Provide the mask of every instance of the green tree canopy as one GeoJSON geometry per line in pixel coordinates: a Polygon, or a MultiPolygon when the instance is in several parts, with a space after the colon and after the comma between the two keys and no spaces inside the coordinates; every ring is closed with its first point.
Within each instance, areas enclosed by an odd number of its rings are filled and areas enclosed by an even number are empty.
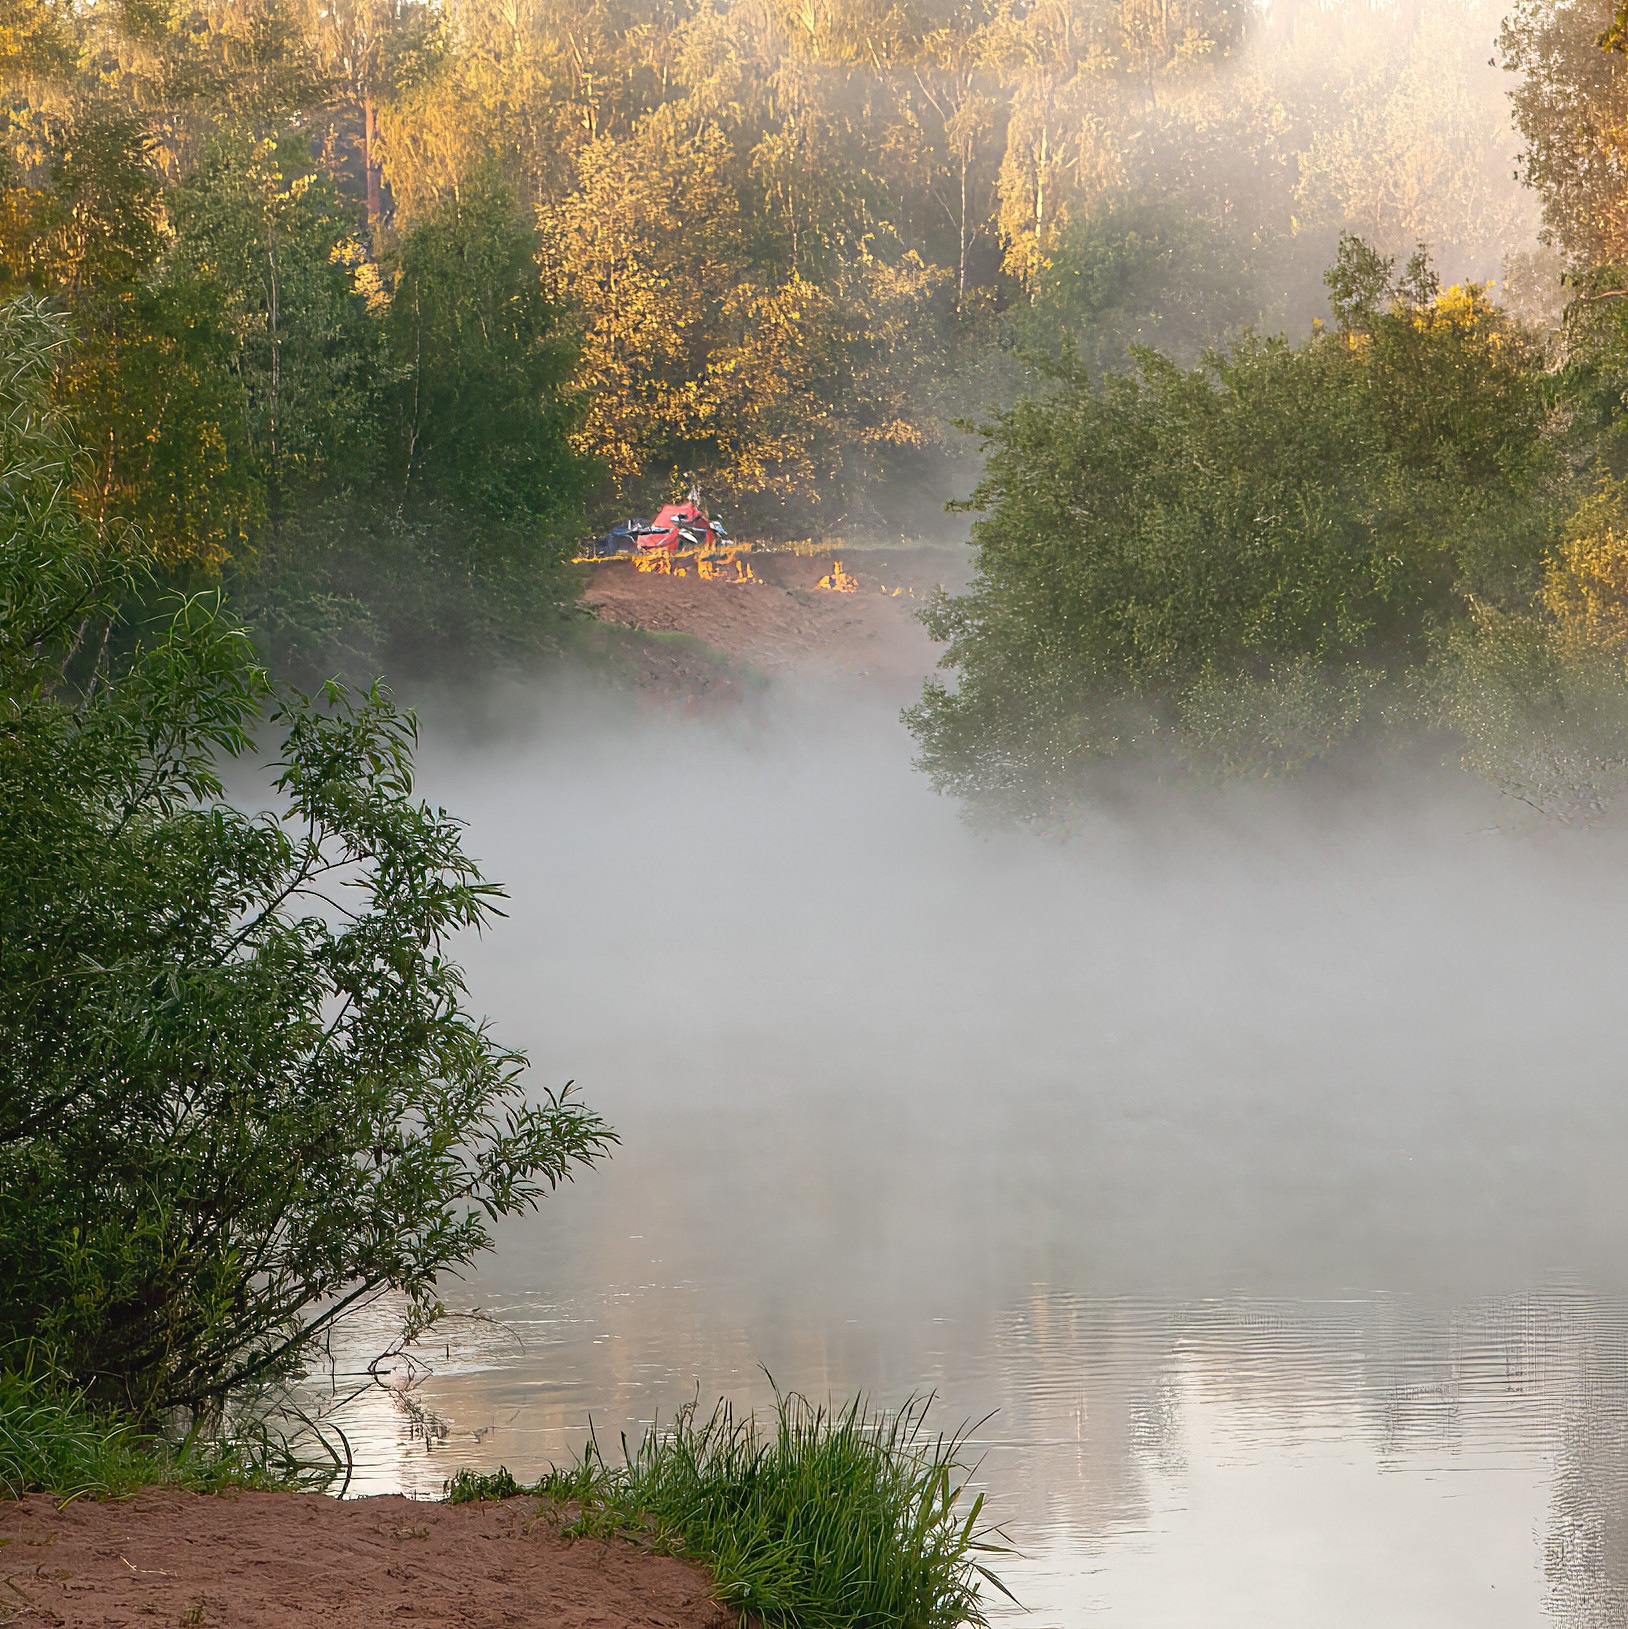
{"type": "Polygon", "coordinates": [[[1396,675],[1428,658],[1431,637],[1476,598],[1521,605],[1538,589],[1553,503],[1547,479],[1556,470],[1532,348],[1477,289],[1433,293],[1427,262],[1416,260],[1401,281],[1353,241],[1330,279],[1348,326],[1301,342],[1249,339],[1187,371],[1148,351],[1131,374],[1095,382],[1076,369],[1048,396],[1021,403],[991,425],[988,472],[976,495],[978,572],[968,593],[938,602],[927,618],[957,682],[931,684],[913,717],[927,767],[942,787],[1023,805],[1073,797],[1094,760],[1134,747],[1286,763],[1320,755],[1353,728],[1379,675],[1396,675]]]}

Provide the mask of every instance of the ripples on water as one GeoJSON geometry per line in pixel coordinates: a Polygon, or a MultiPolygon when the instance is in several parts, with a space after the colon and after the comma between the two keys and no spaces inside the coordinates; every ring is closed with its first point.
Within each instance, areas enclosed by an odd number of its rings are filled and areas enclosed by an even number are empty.
{"type": "MultiPolygon", "coordinates": [[[[695,1396],[764,1400],[767,1379],[814,1394],[939,1392],[944,1425],[984,1415],[981,1481],[1021,1553],[1003,1566],[1036,1625],[1620,1625],[1628,1620],[1628,1208],[1620,1173],[1628,1119],[1620,1039],[1628,871],[1617,839],[1488,834],[1493,808],[1445,780],[1339,799],[1291,792],[1103,821],[1066,847],[972,838],[908,770],[908,744],[884,713],[828,697],[776,717],[773,728],[649,722],[574,738],[431,750],[427,784],[472,821],[471,845],[513,891],[511,921],[466,952],[477,996],[550,1082],[573,1074],[625,1137],[612,1163],[504,1234],[478,1280],[450,1296],[501,1321],[452,1324],[414,1396],[447,1421],[448,1437],[428,1446],[382,1390],[352,1409],[362,1491],[434,1491],[457,1464],[530,1473],[580,1446],[589,1413],[606,1442],[695,1396]]],[[[384,1312],[337,1354],[343,1370],[388,1333],[384,1312]]]]}

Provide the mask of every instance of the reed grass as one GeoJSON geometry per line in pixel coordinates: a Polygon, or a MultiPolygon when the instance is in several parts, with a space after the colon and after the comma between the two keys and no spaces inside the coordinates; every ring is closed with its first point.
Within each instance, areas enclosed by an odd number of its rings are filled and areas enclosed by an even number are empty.
{"type": "Polygon", "coordinates": [[[872,1411],[862,1398],[832,1409],[778,1391],[768,1426],[722,1402],[705,1418],[690,1404],[666,1428],[652,1428],[635,1449],[623,1438],[621,1464],[606,1462],[592,1434],[579,1462],[551,1470],[533,1487],[523,1488],[506,1469],[482,1478],[463,1471],[448,1484],[446,1496],[454,1501],[528,1493],[580,1510],[565,1530],[582,1536],[632,1536],[661,1551],[701,1561],[711,1570],[719,1596],[766,1629],[943,1629],[984,1624],[986,1590],[1009,1594],[985,1559],[1005,1550],[997,1530],[981,1526],[982,1493],[964,1503],[968,1431],[932,1434],[925,1425],[931,1399],[912,1399],[896,1412],[872,1411]]]}

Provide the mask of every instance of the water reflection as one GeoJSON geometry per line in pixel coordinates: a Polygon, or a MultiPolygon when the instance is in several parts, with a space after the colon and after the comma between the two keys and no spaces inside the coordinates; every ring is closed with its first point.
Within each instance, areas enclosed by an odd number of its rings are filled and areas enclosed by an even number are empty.
{"type": "Polygon", "coordinates": [[[1446,1317],[1384,1296],[1325,1302],[1210,1299],[1182,1303],[1086,1296],[1040,1285],[987,1321],[930,1320],[857,1335],[846,1329],[720,1330],[706,1284],[622,1287],[578,1301],[506,1300],[487,1309],[500,1323],[454,1323],[413,1398],[446,1420],[448,1436],[430,1441],[382,1389],[351,1413],[360,1491],[436,1492],[454,1465],[509,1466],[523,1476],[580,1449],[590,1412],[603,1442],[666,1415],[694,1392],[696,1377],[742,1401],[766,1401],[769,1385],[753,1361],[771,1349],[783,1376],[819,1396],[877,1384],[880,1369],[909,1371],[940,1393],[947,1422],[988,1406],[999,1410],[978,1434],[982,1474],[1020,1551],[1004,1568],[1036,1625],[1522,1625],[1591,1629],[1623,1623],[1628,1583],[1628,1308],[1566,1287],[1479,1304],[1446,1317]],[[889,1363],[877,1365],[878,1339],[893,1344],[889,1363]]]}
{"type": "MultiPolygon", "coordinates": [[[[1628,883],[1620,838],[1488,836],[1489,809],[1464,788],[1424,777],[1371,797],[1287,794],[1105,821],[1067,848],[975,838],[921,785],[894,719],[828,700],[763,729],[660,722],[487,751],[474,741],[431,748],[428,781],[471,818],[471,844],[512,887],[511,921],[466,954],[477,996],[550,1082],[575,1075],[626,1138],[606,1169],[502,1235],[480,1278],[452,1294],[496,1320],[452,1326],[411,1400],[448,1422],[444,1441],[376,1389],[352,1413],[364,1489],[434,1492],[456,1464],[532,1473],[579,1447],[588,1415],[609,1443],[697,1394],[764,1402],[769,1381],[821,1395],[940,1393],[945,1423],[984,1416],[982,1480],[1022,1553],[1007,1569],[1036,1626],[1602,1627],[1628,1622],[1628,1195],[1620,1176],[1628,1125],[1618,1037],[1628,883]]],[[[390,1334],[383,1312],[336,1360],[354,1371],[390,1334]]]]}

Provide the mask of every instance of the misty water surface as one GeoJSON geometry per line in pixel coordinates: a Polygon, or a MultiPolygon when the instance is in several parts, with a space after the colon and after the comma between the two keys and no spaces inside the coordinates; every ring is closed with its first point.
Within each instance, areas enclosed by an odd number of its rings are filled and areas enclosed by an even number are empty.
{"type": "Polygon", "coordinates": [[[457,1464],[533,1473],[581,1444],[589,1412],[605,1442],[695,1395],[764,1399],[768,1380],[815,1394],[939,1392],[944,1425],[987,1414],[981,1482],[1022,1553],[1003,1566],[1036,1625],[1605,1625],[1628,1619],[1628,1108],[1623,1045],[1628,893],[1622,840],[1602,834],[1508,832],[1513,810],[1452,776],[1413,772],[1356,790],[1269,789],[1194,802],[1175,793],[1087,823],[1069,844],[973,836],[915,772],[890,699],[837,688],[781,695],[748,716],[681,719],[542,707],[533,726],[431,730],[424,784],[471,820],[470,846],[511,889],[510,919],[465,951],[476,999],[551,1083],[574,1077],[624,1137],[611,1163],[503,1234],[497,1254],[448,1297],[507,1324],[453,1326],[416,1398],[446,1417],[450,1435],[428,1447],[382,1391],[354,1412],[363,1490],[435,1490],[457,1464]]]}

